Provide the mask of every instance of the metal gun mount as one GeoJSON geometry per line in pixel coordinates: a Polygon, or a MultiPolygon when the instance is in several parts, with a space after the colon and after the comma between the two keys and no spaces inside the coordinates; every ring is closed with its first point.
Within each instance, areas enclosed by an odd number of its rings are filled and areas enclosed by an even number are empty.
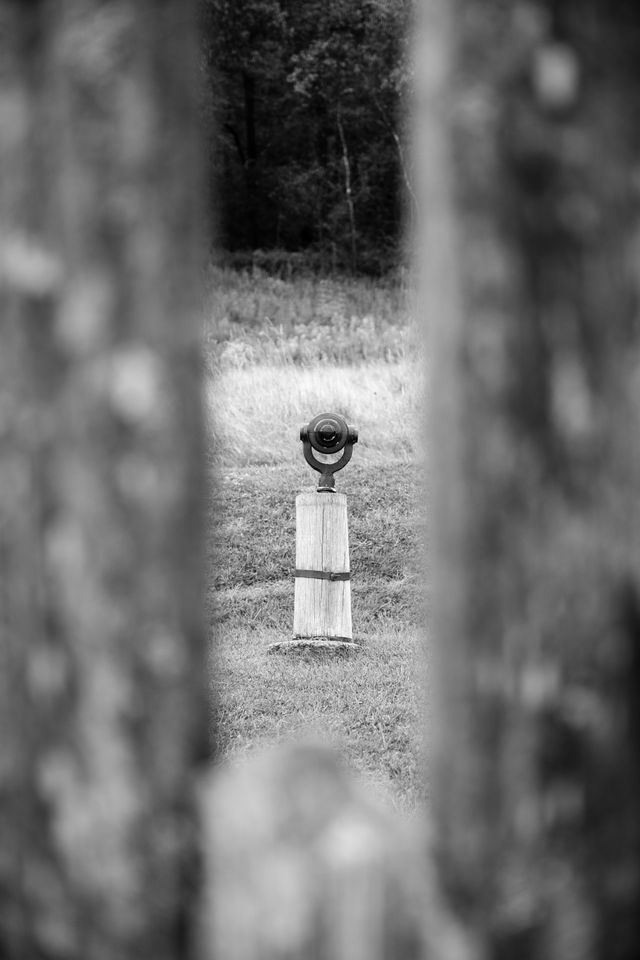
{"type": "Polygon", "coordinates": [[[317,488],[317,492],[335,492],[334,474],[345,466],[351,458],[353,446],[358,440],[358,430],[349,426],[342,416],[332,413],[325,413],[316,416],[300,430],[300,438],[303,443],[304,456],[308,464],[321,474],[317,488]],[[336,462],[324,462],[315,458],[313,450],[325,455],[344,451],[336,462]]]}

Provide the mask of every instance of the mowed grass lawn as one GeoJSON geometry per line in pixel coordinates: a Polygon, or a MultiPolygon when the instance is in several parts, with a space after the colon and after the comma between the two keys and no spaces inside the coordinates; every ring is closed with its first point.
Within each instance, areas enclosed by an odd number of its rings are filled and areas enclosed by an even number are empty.
{"type": "MultiPolygon", "coordinates": [[[[363,284],[362,303],[377,305],[378,316],[357,315],[357,282],[351,281],[348,318],[336,308],[332,315],[294,304],[301,291],[295,282],[277,287],[297,325],[295,338],[286,324],[271,332],[266,348],[263,325],[236,315],[235,341],[219,312],[230,309],[232,280],[227,276],[223,305],[214,300],[209,391],[213,469],[217,478],[211,494],[210,581],[209,606],[213,638],[213,678],[218,756],[232,762],[276,741],[309,734],[334,742],[347,762],[381,797],[400,809],[413,810],[423,796],[422,728],[424,723],[425,621],[424,577],[420,557],[420,508],[423,491],[422,471],[417,461],[420,387],[415,364],[402,352],[406,318],[398,317],[398,291],[385,317],[383,295],[363,284]],[[336,476],[337,489],[348,495],[354,637],[362,646],[355,656],[325,657],[314,654],[266,654],[269,643],[292,637],[295,552],[295,496],[301,489],[313,489],[315,476],[303,459],[298,427],[316,413],[335,408],[361,430],[351,463],[336,476]],[[363,357],[362,326],[386,331],[383,341],[399,345],[393,356],[380,356],[373,343],[363,357]],[[327,344],[333,325],[345,331],[337,363],[313,354],[313,343],[327,344]],[[214,341],[216,327],[225,331],[223,343],[214,341]],[[354,354],[349,357],[348,330],[353,332],[354,354]]],[[[257,277],[256,296],[260,295],[270,279],[257,277]]],[[[248,298],[246,278],[239,279],[243,297],[248,298]]]]}

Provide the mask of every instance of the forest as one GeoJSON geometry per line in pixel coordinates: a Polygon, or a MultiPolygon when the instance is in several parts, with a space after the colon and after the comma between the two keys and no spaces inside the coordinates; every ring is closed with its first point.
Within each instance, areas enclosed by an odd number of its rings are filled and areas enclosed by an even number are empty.
{"type": "Polygon", "coordinates": [[[210,179],[220,246],[242,263],[242,252],[260,250],[264,266],[281,270],[278,252],[298,255],[284,259],[295,265],[303,254],[305,264],[318,272],[385,273],[402,262],[403,222],[412,202],[411,173],[406,144],[406,99],[409,83],[408,49],[411,2],[403,0],[204,0],[201,7],[202,41],[205,75],[203,107],[208,133],[210,179]]]}

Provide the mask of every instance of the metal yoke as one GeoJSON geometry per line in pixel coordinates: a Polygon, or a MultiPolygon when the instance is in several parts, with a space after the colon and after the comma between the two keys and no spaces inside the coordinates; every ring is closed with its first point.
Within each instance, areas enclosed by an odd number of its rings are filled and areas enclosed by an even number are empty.
{"type": "Polygon", "coordinates": [[[328,413],[318,415],[312,419],[308,425],[301,428],[300,437],[303,443],[304,456],[308,464],[321,475],[317,487],[317,492],[335,492],[335,481],[334,474],[343,468],[351,458],[354,444],[358,441],[358,432],[354,427],[349,427],[345,419],[338,414],[328,413]],[[343,450],[341,457],[335,462],[322,462],[314,457],[313,450],[325,454],[335,453],[343,450]]]}

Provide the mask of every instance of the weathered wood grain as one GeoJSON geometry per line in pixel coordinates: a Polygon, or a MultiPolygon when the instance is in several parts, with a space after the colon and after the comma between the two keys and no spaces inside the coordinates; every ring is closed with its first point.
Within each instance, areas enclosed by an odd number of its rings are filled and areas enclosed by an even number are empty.
{"type": "MultiPolygon", "coordinates": [[[[308,491],[298,495],[296,499],[296,570],[342,573],[350,571],[347,508],[347,497],[340,493],[320,493],[308,491]]],[[[335,580],[296,577],[295,586],[294,633],[297,637],[319,638],[323,637],[352,639],[351,600],[351,585],[349,580],[335,580]]]]}

